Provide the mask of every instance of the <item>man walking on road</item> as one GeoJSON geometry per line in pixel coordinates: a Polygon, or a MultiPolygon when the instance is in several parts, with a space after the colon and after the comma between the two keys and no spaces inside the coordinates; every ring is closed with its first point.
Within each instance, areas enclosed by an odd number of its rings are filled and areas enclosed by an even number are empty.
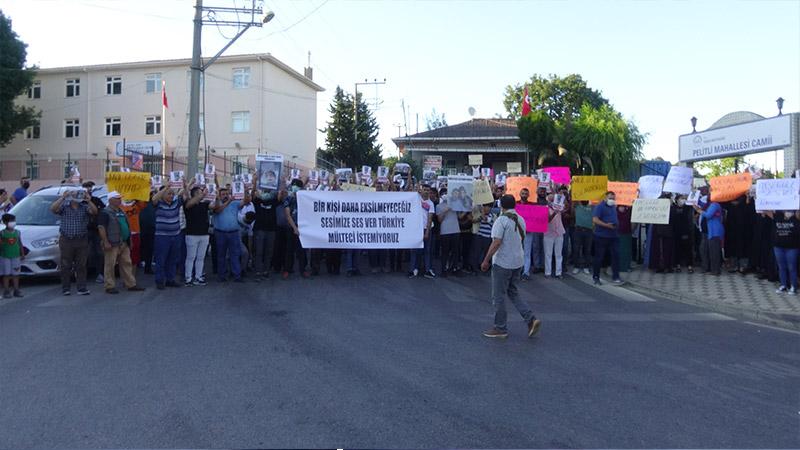
{"type": "Polygon", "coordinates": [[[516,284],[519,280],[524,261],[523,241],[525,236],[526,228],[524,220],[514,211],[515,201],[513,195],[504,195],[500,200],[502,213],[495,222],[492,228],[492,242],[481,266],[482,271],[488,271],[491,264],[492,302],[495,308],[495,318],[493,327],[483,332],[484,336],[490,338],[508,338],[507,315],[505,307],[505,295],[509,298],[528,325],[528,337],[533,337],[538,331],[541,325],[541,320],[537,319],[526,302],[520,298],[516,284]]]}

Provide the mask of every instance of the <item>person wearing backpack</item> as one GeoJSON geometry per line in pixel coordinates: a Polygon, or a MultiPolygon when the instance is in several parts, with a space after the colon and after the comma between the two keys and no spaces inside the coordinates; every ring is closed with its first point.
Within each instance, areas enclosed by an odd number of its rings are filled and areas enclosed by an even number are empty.
{"type": "Polygon", "coordinates": [[[525,222],[515,211],[515,198],[511,195],[505,195],[500,198],[501,214],[494,223],[491,234],[492,242],[486,255],[481,265],[481,270],[485,272],[491,267],[492,302],[495,308],[494,326],[483,332],[484,336],[490,338],[508,338],[507,321],[507,315],[505,307],[505,296],[510,299],[527,324],[529,338],[534,336],[538,331],[541,325],[541,320],[537,319],[527,302],[520,298],[517,287],[524,264],[524,250],[523,245],[526,229],[525,222]]]}

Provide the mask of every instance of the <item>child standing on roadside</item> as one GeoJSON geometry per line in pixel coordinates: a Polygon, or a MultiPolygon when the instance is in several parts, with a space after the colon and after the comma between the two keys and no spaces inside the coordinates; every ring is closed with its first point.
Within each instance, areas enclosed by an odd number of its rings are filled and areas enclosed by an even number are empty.
{"type": "Polygon", "coordinates": [[[24,258],[22,247],[21,235],[19,231],[15,229],[16,224],[14,215],[6,213],[2,215],[2,221],[5,227],[0,233],[0,274],[3,278],[3,285],[4,289],[3,298],[11,298],[10,284],[13,282],[13,297],[24,297],[19,288],[19,278],[21,262],[24,258]]]}

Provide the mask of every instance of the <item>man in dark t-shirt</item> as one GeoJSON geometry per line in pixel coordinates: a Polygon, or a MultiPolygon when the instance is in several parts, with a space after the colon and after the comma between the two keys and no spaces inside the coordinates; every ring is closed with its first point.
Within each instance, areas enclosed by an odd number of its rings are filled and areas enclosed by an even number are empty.
{"type": "Polygon", "coordinates": [[[279,205],[278,196],[276,192],[272,191],[261,191],[254,189],[252,195],[252,201],[255,211],[255,221],[253,227],[253,238],[256,278],[257,279],[269,277],[269,267],[272,261],[277,225],[277,209],[279,205]]]}

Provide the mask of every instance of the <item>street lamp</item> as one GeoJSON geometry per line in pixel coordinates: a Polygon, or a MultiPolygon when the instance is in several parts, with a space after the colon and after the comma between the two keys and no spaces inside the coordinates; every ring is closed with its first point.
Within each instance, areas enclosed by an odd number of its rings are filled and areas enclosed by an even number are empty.
{"type": "Polygon", "coordinates": [[[777,106],[779,111],[778,116],[781,116],[782,114],[782,110],[784,102],[784,98],[780,97],[776,100],[777,106]]]}
{"type": "Polygon", "coordinates": [[[692,127],[693,129],[692,133],[696,133],[696,130],[697,118],[693,116],[690,120],[691,120],[692,127]]]}

